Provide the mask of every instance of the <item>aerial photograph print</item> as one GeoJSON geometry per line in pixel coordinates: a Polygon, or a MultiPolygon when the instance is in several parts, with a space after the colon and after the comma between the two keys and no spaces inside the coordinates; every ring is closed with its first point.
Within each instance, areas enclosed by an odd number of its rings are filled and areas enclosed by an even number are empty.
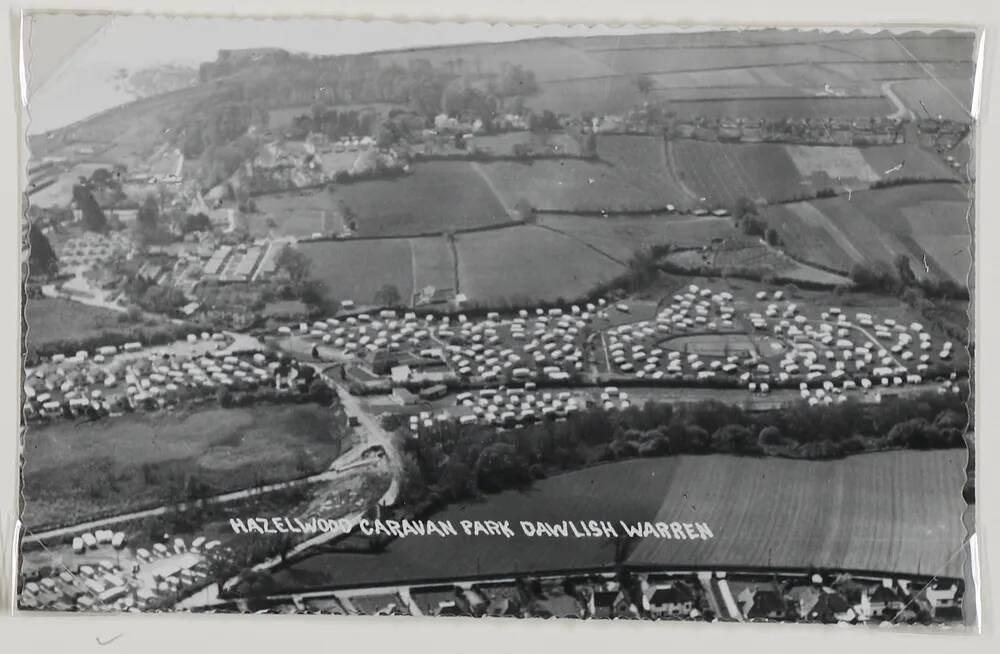
{"type": "Polygon", "coordinates": [[[847,625],[965,633],[977,626],[974,295],[975,171],[980,32],[971,28],[587,27],[349,21],[329,18],[268,19],[24,14],[21,35],[23,153],[20,488],[15,596],[20,613],[241,613],[609,619],[847,625]],[[59,44],[57,25],[96,20],[94,33],[54,67],[38,54],[59,44]]]}

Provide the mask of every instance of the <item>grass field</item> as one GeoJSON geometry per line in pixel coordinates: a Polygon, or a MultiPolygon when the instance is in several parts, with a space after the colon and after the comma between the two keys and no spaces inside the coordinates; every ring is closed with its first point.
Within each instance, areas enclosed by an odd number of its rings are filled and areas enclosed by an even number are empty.
{"type": "Polygon", "coordinates": [[[762,199],[769,201],[784,199],[801,195],[809,191],[809,186],[782,144],[735,144],[679,139],[671,142],[672,159],[684,184],[709,205],[731,207],[740,196],[756,201],[762,199]]]}
{"type": "Polygon", "coordinates": [[[270,230],[266,223],[268,217],[278,225],[274,230],[276,235],[293,236],[309,236],[316,233],[339,232],[344,226],[337,211],[331,194],[324,189],[309,189],[311,190],[293,191],[259,196],[254,198],[259,213],[247,215],[251,226],[251,235],[256,236],[266,235],[270,230]],[[324,213],[327,218],[324,226],[324,213]]]}
{"type": "Polygon", "coordinates": [[[357,216],[357,235],[362,236],[393,236],[426,234],[487,225],[509,220],[506,209],[484,180],[467,161],[432,161],[418,163],[411,174],[399,178],[371,180],[336,186],[332,198],[335,203],[342,199],[357,216]]]}
{"type": "Polygon", "coordinates": [[[528,145],[534,150],[540,152],[550,152],[554,154],[580,155],[580,148],[578,142],[567,133],[536,133],[525,131],[513,131],[504,133],[477,135],[470,142],[470,146],[486,149],[496,155],[509,155],[513,153],[514,146],[519,144],[528,145]]]}
{"type": "Polygon", "coordinates": [[[627,171],[610,163],[568,159],[564,160],[539,160],[523,162],[498,161],[476,165],[489,180],[506,206],[513,206],[523,199],[539,210],[588,211],[658,210],[684,199],[674,190],[660,186],[646,186],[639,180],[632,179],[627,171]]]}
{"type": "Polygon", "coordinates": [[[107,309],[86,305],[69,300],[53,298],[28,299],[25,308],[25,316],[28,326],[27,341],[29,350],[67,339],[84,339],[112,331],[125,331],[134,327],[119,322],[120,313],[107,309]]]}
{"type": "Polygon", "coordinates": [[[849,200],[844,196],[808,202],[769,207],[765,212],[767,223],[777,229],[788,251],[808,261],[847,271],[855,263],[870,265],[877,261],[891,265],[897,255],[903,254],[911,258],[911,266],[918,277],[950,278],[964,286],[971,263],[971,236],[967,218],[970,202],[961,186],[946,184],[925,184],[858,192],[849,200]]]}
{"type": "Polygon", "coordinates": [[[935,117],[941,116],[947,119],[966,122],[971,122],[970,111],[972,102],[973,80],[971,75],[964,78],[932,79],[923,78],[893,82],[892,89],[908,108],[919,118],[925,118],[929,115],[935,117]]]}
{"type": "MultiPolygon", "coordinates": [[[[432,517],[443,520],[510,520],[516,531],[518,521],[608,520],[612,522],[650,520],[707,523],[714,535],[710,540],[647,539],[638,541],[627,560],[629,564],[684,569],[765,568],[796,569],[824,568],[961,577],[962,522],[965,454],[961,449],[931,452],[889,452],[821,462],[742,458],[720,455],[644,459],[598,466],[541,480],[526,491],[508,491],[479,502],[454,506],[432,517]]],[[[413,537],[395,541],[381,554],[320,554],[281,571],[274,576],[281,587],[291,590],[340,585],[367,585],[610,567],[614,564],[614,541],[600,538],[529,538],[519,534],[512,538],[461,536],[444,539],[413,537]]]]}
{"type": "Polygon", "coordinates": [[[769,119],[796,118],[842,118],[888,116],[894,111],[894,107],[887,99],[880,97],[805,97],[801,98],[746,98],[674,101],[670,107],[679,117],[690,117],[701,116],[709,118],[738,117],[769,119]]]}
{"type": "Polygon", "coordinates": [[[325,469],[339,453],[342,421],[333,410],[311,404],[224,409],[219,408],[152,414],[133,414],[92,423],[59,422],[27,428],[23,466],[26,525],[35,527],[171,501],[176,483],[193,474],[217,493],[300,476],[325,469]]]}
{"type": "Polygon", "coordinates": [[[413,291],[412,253],[409,239],[381,239],[377,240],[331,241],[303,243],[298,245],[311,261],[311,276],[325,282],[329,297],[338,301],[349,299],[360,305],[372,303],[377,292],[386,284],[395,286],[403,299],[409,298],[413,291]]]}
{"type": "Polygon", "coordinates": [[[692,198],[678,178],[669,159],[665,142],[663,138],[656,136],[613,135],[604,134],[597,137],[597,148],[600,159],[612,165],[617,173],[634,185],[647,189],[656,189],[672,204],[678,207],[690,206],[692,198]]]}
{"type": "Polygon", "coordinates": [[[639,250],[650,246],[668,244],[678,247],[695,247],[709,244],[716,239],[742,238],[742,234],[732,226],[732,220],[728,218],[702,217],[696,218],[679,217],[667,214],[658,216],[620,216],[608,218],[590,216],[558,215],[541,216],[538,220],[539,225],[564,233],[593,247],[612,258],[626,262],[639,250]]]}
{"type": "Polygon", "coordinates": [[[730,206],[741,196],[754,200],[780,201],[812,194],[824,189],[862,189],[877,181],[903,177],[926,179],[957,179],[956,174],[935,154],[911,144],[862,147],[788,145],[774,144],[739,144],[677,139],[670,143],[673,164],[681,181],[699,197],[705,197],[708,204],[730,206]]]}
{"type": "Polygon", "coordinates": [[[583,295],[599,283],[610,280],[624,271],[624,266],[569,237],[534,225],[523,225],[501,230],[461,234],[456,239],[460,289],[471,301],[489,303],[568,299],[583,295]]]}
{"type": "Polygon", "coordinates": [[[413,271],[414,275],[413,286],[414,291],[418,292],[431,285],[436,289],[455,289],[456,285],[455,274],[455,262],[451,248],[444,237],[427,237],[410,239],[413,261],[413,271]]]}

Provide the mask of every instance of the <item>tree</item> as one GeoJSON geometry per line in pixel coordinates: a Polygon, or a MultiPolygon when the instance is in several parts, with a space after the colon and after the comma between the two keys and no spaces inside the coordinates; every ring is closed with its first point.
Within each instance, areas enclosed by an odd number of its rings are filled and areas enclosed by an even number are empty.
{"type": "Polygon", "coordinates": [[[732,208],[732,213],[735,221],[739,224],[743,222],[747,216],[757,216],[757,208],[753,201],[745,196],[738,196],[735,201],[732,208]]]}
{"type": "Polygon", "coordinates": [[[896,255],[894,262],[894,266],[900,281],[905,285],[911,285],[916,281],[916,277],[910,265],[909,258],[903,253],[896,255]]]}
{"type": "Polygon", "coordinates": [[[384,284],[376,293],[374,297],[374,303],[379,306],[390,307],[400,306],[402,303],[402,297],[399,290],[395,285],[389,284],[384,284]]]}
{"type": "Polygon", "coordinates": [[[187,233],[205,231],[211,231],[212,225],[210,218],[204,213],[188,214],[184,217],[182,232],[187,233]]]}
{"type": "Polygon", "coordinates": [[[106,217],[90,190],[85,186],[81,184],[77,184],[73,186],[72,192],[73,200],[82,213],[82,220],[84,228],[90,231],[98,232],[102,233],[107,231],[108,227],[108,222],[106,217]]]}
{"type": "Polygon", "coordinates": [[[780,445],[784,443],[784,438],[780,430],[774,426],[767,426],[762,429],[758,435],[758,442],[762,445],[780,445]]]}
{"type": "Polygon", "coordinates": [[[321,378],[317,377],[309,384],[309,395],[311,400],[322,406],[329,406],[332,402],[335,395],[334,392],[326,382],[321,378]]]}
{"type": "Polygon", "coordinates": [[[290,245],[284,245],[276,260],[276,267],[280,270],[286,271],[293,282],[298,283],[305,281],[309,277],[310,269],[310,261],[306,255],[297,249],[290,245]]]}
{"type": "Polygon", "coordinates": [[[155,197],[150,194],[144,200],[137,213],[135,226],[137,240],[143,244],[150,242],[155,236],[158,230],[159,212],[159,206],[155,197]]]}
{"type": "Polygon", "coordinates": [[[486,492],[495,492],[521,484],[529,480],[527,467],[518,455],[514,446],[507,443],[499,442],[487,446],[481,451],[476,464],[476,473],[477,483],[480,489],[486,492]]]}
{"type": "Polygon", "coordinates": [[[748,451],[755,442],[752,432],[745,425],[735,424],[728,424],[717,429],[712,436],[712,443],[715,450],[719,452],[738,453],[748,451]]]}
{"type": "Polygon", "coordinates": [[[651,93],[654,87],[654,81],[647,73],[640,73],[634,77],[633,82],[640,94],[645,97],[651,93]]]}
{"type": "Polygon", "coordinates": [[[58,270],[58,259],[47,237],[36,223],[31,222],[28,229],[29,259],[29,275],[52,275],[58,270]]]}

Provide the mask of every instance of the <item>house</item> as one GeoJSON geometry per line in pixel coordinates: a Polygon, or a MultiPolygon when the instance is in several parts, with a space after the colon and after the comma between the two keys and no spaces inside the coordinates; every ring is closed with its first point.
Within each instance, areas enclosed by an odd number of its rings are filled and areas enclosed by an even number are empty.
{"type": "Polygon", "coordinates": [[[412,372],[410,366],[406,365],[400,365],[396,366],[393,366],[390,370],[391,377],[393,384],[403,384],[408,381],[412,372]]]}
{"type": "Polygon", "coordinates": [[[442,384],[437,384],[421,390],[420,389],[419,396],[422,400],[428,401],[441,398],[447,394],[448,390],[446,386],[442,384]]]}
{"type": "Polygon", "coordinates": [[[411,406],[416,404],[419,402],[420,398],[405,388],[396,386],[392,389],[392,399],[403,406],[411,406]]]}
{"type": "Polygon", "coordinates": [[[824,589],[817,601],[807,616],[809,620],[827,623],[850,622],[856,618],[856,614],[843,596],[828,589],[824,589]]]}
{"type": "Polygon", "coordinates": [[[869,596],[870,614],[874,617],[878,617],[886,619],[890,619],[894,617],[904,608],[905,604],[903,599],[897,591],[885,585],[879,585],[869,596]]]}
{"type": "Polygon", "coordinates": [[[785,595],[799,617],[804,619],[808,617],[822,593],[820,587],[816,585],[806,584],[799,584],[788,589],[785,595]]]}
{"type": "Polygon", "coordinates": [[[652,617],[687,617],[695,607],[695,599],[694,594],[687,584],[678,581],[662,584],[652,585],[647,589],[645,597],[649,612],[652,617]]]}
{"type": "Polygon", "coordinates": [[[954,581],[937,579],[928,586],[923,592],[928,602],[935,617],[945,617],[954,614],[956,610],[961,614],[959,587],[958,583],[954,581]]]}
{"type": "Polygon", "coordinates": [[[752,620],[757,619],[782,620],[787,617],[787,607],[784,598],[778,591],[769,588],[758,590],[752,593],[748,603],[744,605],[744,613],[747,618],[752,620]]]}

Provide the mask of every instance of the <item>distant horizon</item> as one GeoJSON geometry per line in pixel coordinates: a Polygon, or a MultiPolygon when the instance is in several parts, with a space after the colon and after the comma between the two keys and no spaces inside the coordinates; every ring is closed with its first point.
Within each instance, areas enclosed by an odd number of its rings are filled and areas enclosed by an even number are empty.
{"type": "MultiPolygon", "coordinates": [[[[800,26],[796,27],[762,27],[710,26],[680,27],[666,25],[644,26],[570,25],[552,24],[530,25],[492,24],[483,22],[443,23],[325,19],[274,19],[181,18],[165,20],[161,17],[115,15],[83,44],[50,76],[28,94],[27,135],[34,136],[79,123],[102,112],[140,99],[115,87],[112,77],[119,70],[135,71],[169,65],[197,68],[203,63],[216,60],[220,51],[277,48],[296,55],[333,56],[428,50],[438,48],[509,43],[550,38],[570,38],[749,30],[866,32],[973,31],[957,27],[941,26],[921,28],[800,26]],[[183,53],[178,52],[178,43],[184,43],[183,53]],[[330,38],[333,31],[339,38],[330,38]]],[[[31,48],[45,47],[33,33],[31,48]]],[[[45,14],[27,17],[44,20],[45,14]]],[[[27,74],[33,73],[29,62],[27,74]]]]}

